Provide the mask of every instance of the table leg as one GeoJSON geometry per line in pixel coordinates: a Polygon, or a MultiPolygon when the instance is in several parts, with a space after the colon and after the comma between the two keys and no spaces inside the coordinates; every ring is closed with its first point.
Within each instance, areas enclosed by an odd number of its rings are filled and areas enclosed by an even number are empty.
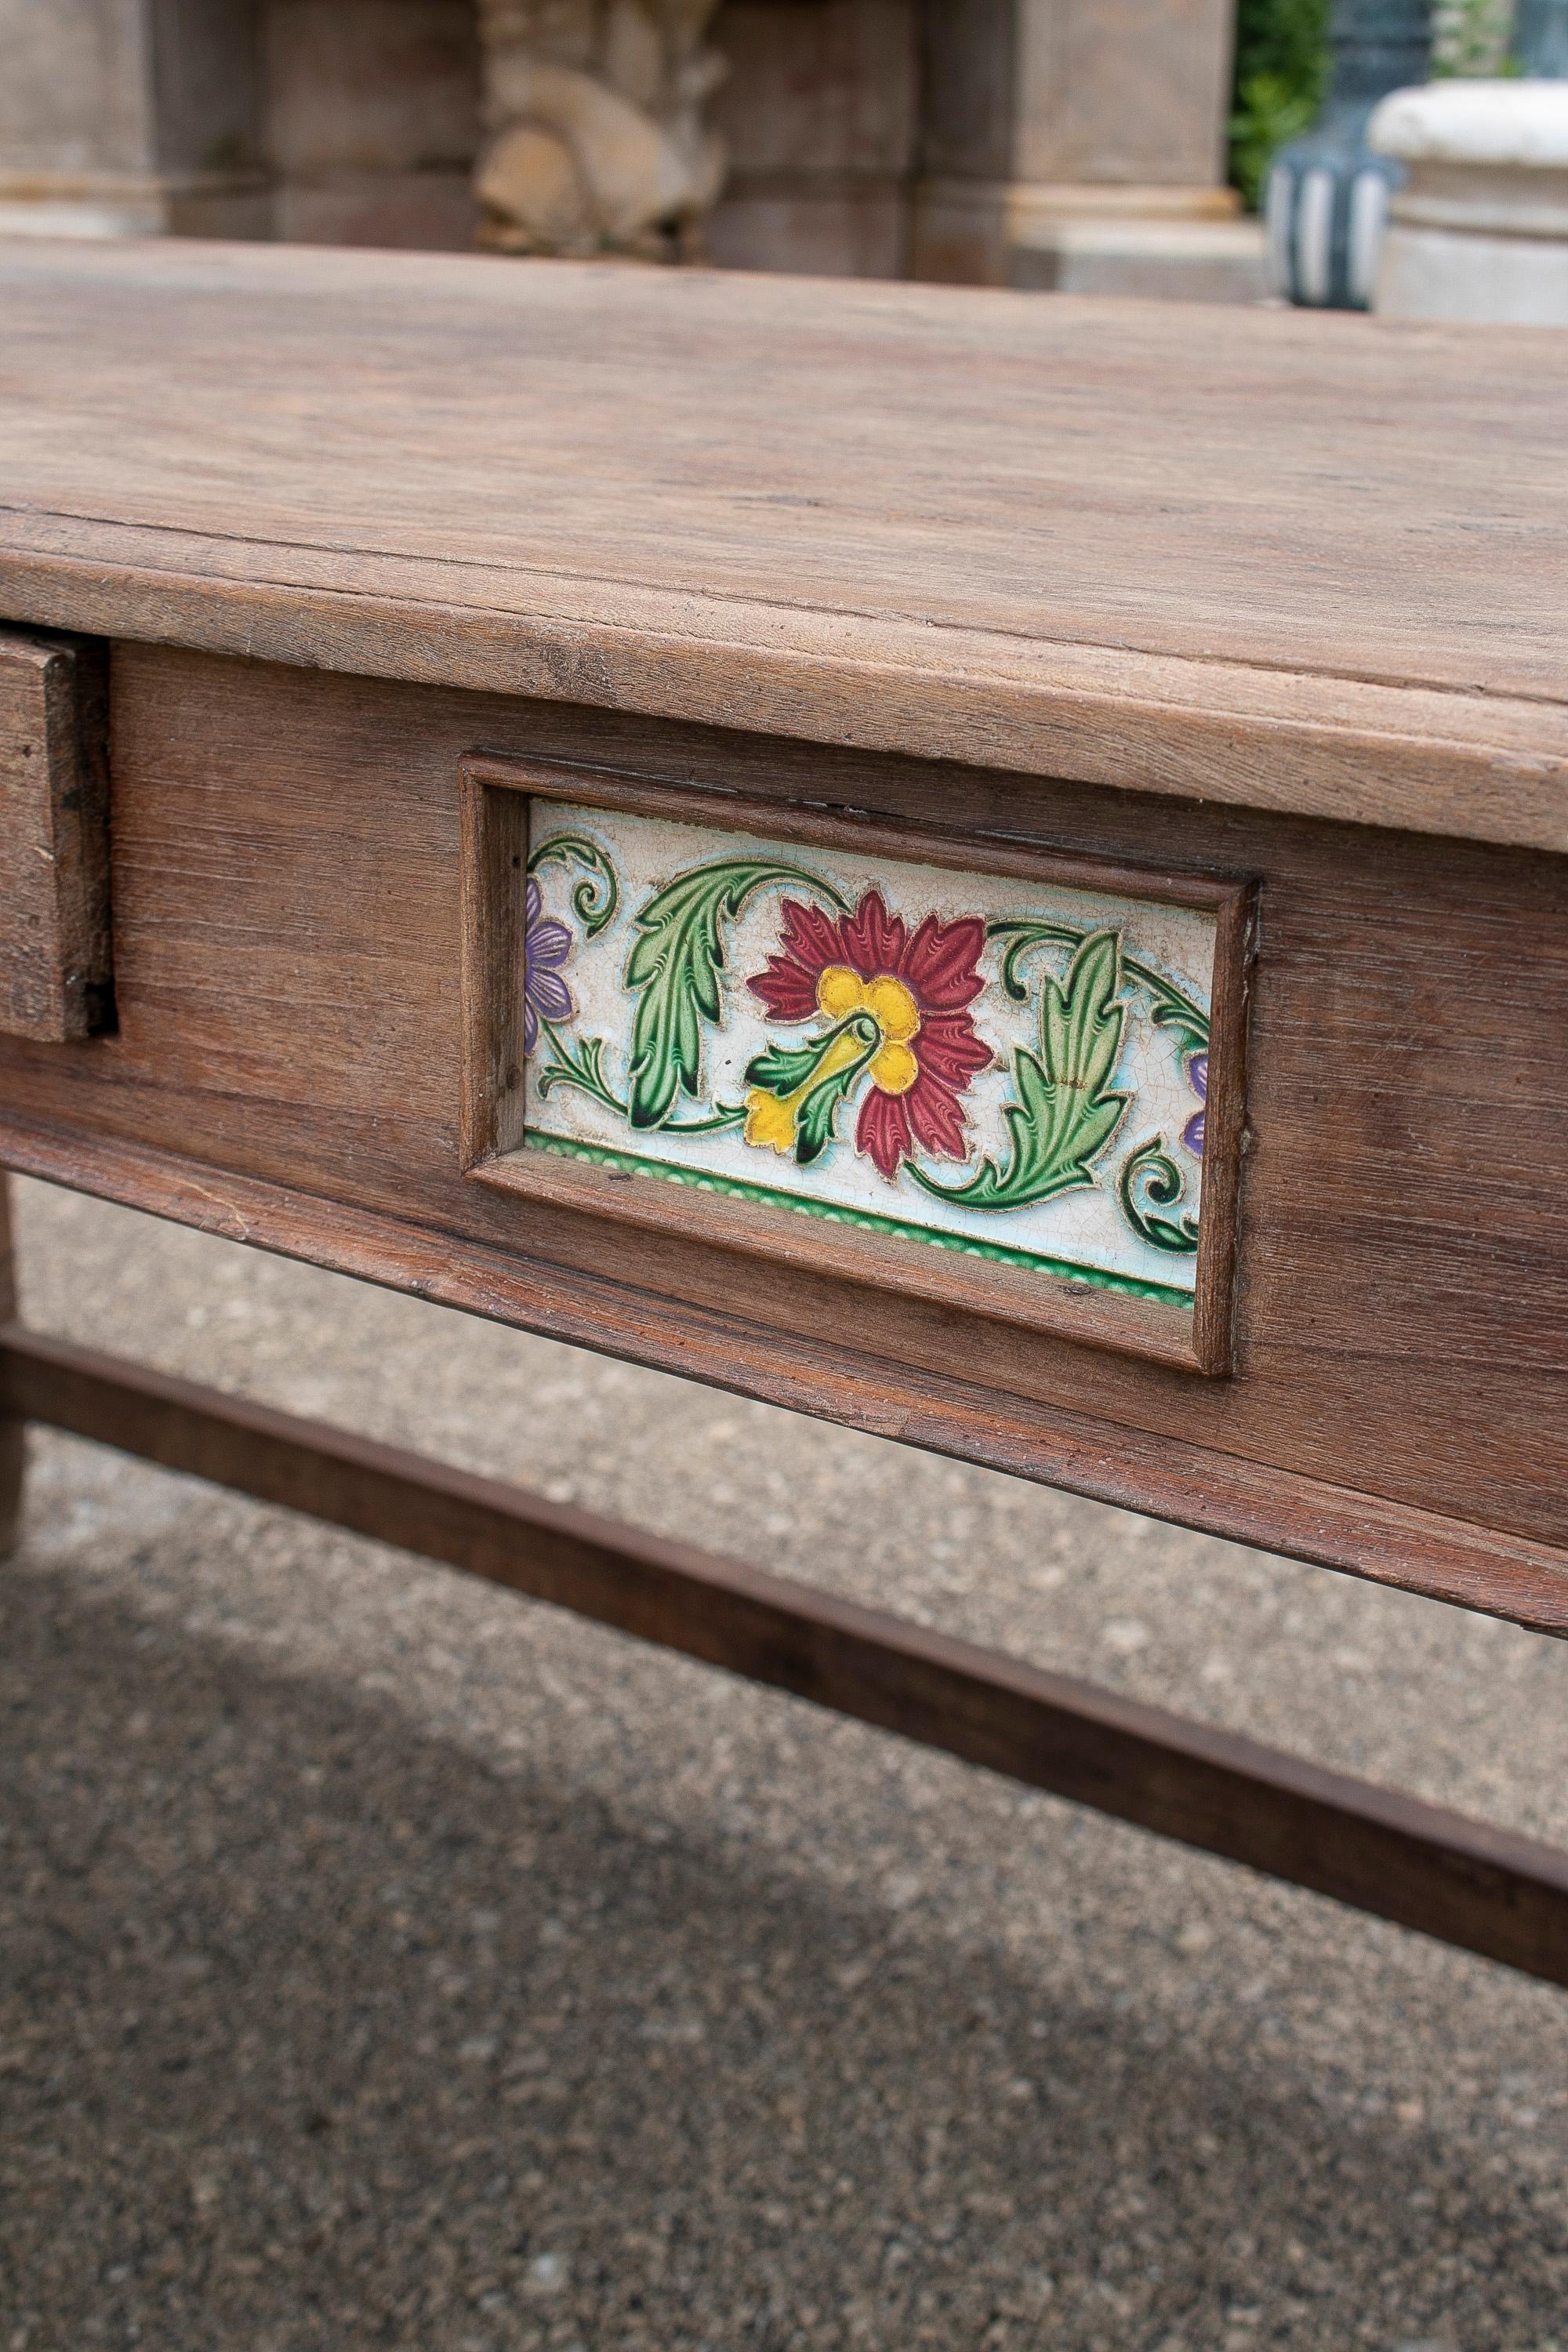
{"type": "MultiPolygon", "coordinates": [[[[15,1546],[18,1525],[24,1467],[24,1421],[0,1402],[0,1559],[5,1558],[15,1546]]],[[[13,1247],[8,1175],[0,1169],[0,1327],[14,1321],[17,1313],[17,1296],[13,1247]]]]}

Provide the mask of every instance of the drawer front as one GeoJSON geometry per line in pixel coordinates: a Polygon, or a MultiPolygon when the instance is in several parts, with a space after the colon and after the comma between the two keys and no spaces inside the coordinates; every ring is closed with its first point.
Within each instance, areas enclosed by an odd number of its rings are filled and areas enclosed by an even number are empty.
{"type": "Polygon", "coordinates": [[[0,1032],[50,1043],[87,1036],[110,1021],[105,649],[90,641],[0,629],[0,1032]]]}

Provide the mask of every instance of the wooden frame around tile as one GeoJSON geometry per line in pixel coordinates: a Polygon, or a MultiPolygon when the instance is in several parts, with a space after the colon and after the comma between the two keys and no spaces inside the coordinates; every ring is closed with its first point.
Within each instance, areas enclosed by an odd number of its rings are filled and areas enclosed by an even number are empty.
{"type": "Polygon", "coordinates": [[[1232,1307],[1245,1123],[1246,1013],[1258,892],[1247,878],[1105,862],[990,835],[918,826],[789,802],[705,792],[592,768],[474,752],[461,760],[462,1097],[459,1133],[464,1172],[500,1192],[948,1306],[953,1309],[1215,1376],[1232,1370],[1232,1307]],[[536,799],[660,817],[828,849],[1103,891],[1210,912],[1216,919],[1201,1213],[1193,1308],[1131,1297],[1072,1277],[1029,1275],[942,1248],[834,1223],[831,1245],[797,1213],[666,1181],[635,1181],[620,1172],[526,1149],[522,949],[531,803],[536,799]]]}

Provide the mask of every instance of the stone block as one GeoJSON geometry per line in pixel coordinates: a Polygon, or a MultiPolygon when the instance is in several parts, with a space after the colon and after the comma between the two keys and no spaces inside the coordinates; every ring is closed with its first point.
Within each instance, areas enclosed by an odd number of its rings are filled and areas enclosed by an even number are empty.
{"type": "Polygon", "coordinates": [[[271,195],[264,180],[214,175],[210,180],[155,173],[15,174],[0,170],[0,236],[50,236],[93,238],[174,235],[240,239],[265,238],[272,234],[271,195]]]}
{"type": "Polygon", "coordinates": [[[713,44],[730,68],[710,111],[740,174],[856,173],[875,177],[908,173],[914,160],[918,131],[918,58],[912,0],[730,0],[713,22],[713,44]]]}
{"type": "Polygon", "coordinates": [[[919,144],[918,42],[914,0],[730,0],[714,21],[713,37],[730,69],[712,106],[713,121],[730,148],[731,174],[703,236],[707,257],[723,266],[823,275],[889,278],[907,274],[910,188],[919,144]]]}
{"type": "Polygon", "coordinates": [[[1269,296],[1264,232],[1255,220],[1166,222],[1107,218],[1060,223],[1049,236],[1012,248],[1008,282],[1022,289],[1226,303],[1262,301],[1269,296]]]}
{"type": "Polygon", "coordinates": [[[1164,253],[1178,274],[1190,278],[1201,252],[1205,270],[1221,268],[1223,256],[1233,255],[1243,274],[1237,292],[1205,299],[1252,299],[1251,256],[1263,256],[1262,230],[1237,220],[1238,200],[1229,188],[1000,183],[958,179],[921,182],[916,189],[911,225],[912,274],[930,281],[1112,291],[1110,281],[1134,270],[1150,279],[1136,290],[1155,293],[1181,290],[1152,282],[1160,274],[1154,257],[1164,253]],[[1092,286],[1084,281],[1098,270],[1107,282],[1092,286]]]}
{"type": "Polygon", "coordinates": [[[460,251],[472,248],[479,210],[468,171],[467,170],[349,173],[280,183],[273,196],[273,235],[287,241],[413,249],[460,251]]]}
{"type": "Polygon", "coordinates": [[[1250,236],[1207,233],[1230,230],[1235,198],[1220,184],[1231,63],[1233,0],[979,0],[962,8],[923,0],[920,20],[925,112],[921,177],[914,192],[909,247],[911,275],[960,283],[1136,285],[1142,291],[1250,287],[1250,236]]]}
{"type": "Polygon", "coordinates": [[[1175,185],[1216,184],[1223,176],[1225,126],[1230,95],[1234,0],[1030,0],[1023,14],[1018,66],[1016,131],[1012,176],[1026,181],[1175,185]]]}
{"type": "Polygon", "coordinates": [[[0,152],[7,177],[27,173],[75,174],[136,171],[153,163],[154,137],[145,59],[145,14],[137,0],[0,0],[0,152]]]}
{"type": "Polygon", "coordinates": [[[330,174],[459,170],[469,166],[479,144],[479,65],[474,0],[270,0],[266,14],[264,49],[268,151],[279,181],[313,180],[330,174]]]}
{"type": "Polygon", "coordinates": [[[705,228],[706,257],[717,266],[809,275],[893,278],[907,275],[909,210],[907,184],[901,179],[820,173],[773,179],[742,174],[718,204],[705,228]]]}
{"type": "Polygon", "coordinates": [[[922,170],[933,179],[1150,184],[1214,184],[1220,179],[1233,49],[1233,0],[923,0],[921,25],[925,110],[922,170]]]}
{"type": "Polygon", "coordinates": [[[6,232],[105,236],[180,233],[241,236],[265,234],[268,210],[258,156],[255,26],[251,0],[0,0],[0,224],[6,232]]]}

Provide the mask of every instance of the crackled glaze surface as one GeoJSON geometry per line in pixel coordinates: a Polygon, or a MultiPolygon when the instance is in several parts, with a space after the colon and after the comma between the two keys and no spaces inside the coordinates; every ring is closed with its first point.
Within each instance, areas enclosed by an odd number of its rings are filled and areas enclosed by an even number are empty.
{"type": "Polygon", "coordinates": [[[526,918],[526,1145],[759,1200],[1015,1265],[1190,1302],[1198,1230],[1215,920],[1212,913],[1095,890],[808,847],[635,814],[538,800],[531,804],[526,918]]]}

